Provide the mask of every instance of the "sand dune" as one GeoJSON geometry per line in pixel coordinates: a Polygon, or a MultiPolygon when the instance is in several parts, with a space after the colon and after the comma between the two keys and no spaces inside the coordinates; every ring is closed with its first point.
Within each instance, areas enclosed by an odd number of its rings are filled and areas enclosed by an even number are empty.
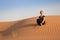
{"type": "Polygon", "coordinates": [[[29,19],[20,20],[12,22],[0,22],[0,40],[60,40],[60,16],[46,16],[46,24],[41,26],[38,26],[36,23],[36,19],[39,17],[27,18],[29,19]]]}

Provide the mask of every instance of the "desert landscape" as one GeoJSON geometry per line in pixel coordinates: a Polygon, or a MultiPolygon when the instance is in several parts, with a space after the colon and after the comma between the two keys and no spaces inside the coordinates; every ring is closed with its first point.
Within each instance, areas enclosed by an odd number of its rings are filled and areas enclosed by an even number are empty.
{"type": "Polygon", "coordinates": [[[60,40],[60,16],[46,16],[46,24],[41,26],[38,26],[36,22],[36,19],[39,17],[37,16],[38,17],[26,18],[28,19],[14,21],[8,22],[0,22],[0,40],[60,40]]]}

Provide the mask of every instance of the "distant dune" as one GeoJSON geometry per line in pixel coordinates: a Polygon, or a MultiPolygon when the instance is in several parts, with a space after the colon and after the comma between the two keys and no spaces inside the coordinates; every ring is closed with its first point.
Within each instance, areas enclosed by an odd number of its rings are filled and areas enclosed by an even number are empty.
{"type": "Polygon", "coordinates": [[[27,19],[21,20],[10,22],[0,22],[0,40],[60,40],[60,16],[46,16],[46,24],[41,26],[39,26],[36,24],[36,20],[38,17],[29,18],[27,19]]]}

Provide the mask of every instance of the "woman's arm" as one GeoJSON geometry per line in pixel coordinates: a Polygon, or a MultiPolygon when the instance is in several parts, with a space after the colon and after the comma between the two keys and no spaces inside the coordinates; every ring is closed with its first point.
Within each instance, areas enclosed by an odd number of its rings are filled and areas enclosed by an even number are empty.
{"type": "Polygon", "coordinates": [[[42,23],[44,23],[45,19],[45,17],[43,17],[43,19],[42,23]]]}

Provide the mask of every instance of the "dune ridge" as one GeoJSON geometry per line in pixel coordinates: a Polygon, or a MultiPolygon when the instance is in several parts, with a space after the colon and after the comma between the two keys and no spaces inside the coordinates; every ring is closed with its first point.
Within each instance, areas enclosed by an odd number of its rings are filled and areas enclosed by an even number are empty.
{"type": "Polygon", "coordinates": [[[60,40],[60,16],[46,16],[46,24],[41,26],[38,26],[36,23],[36,19],[39,17],[27,18],[29,19],[20,20],[12,22],[0,22],[0,39],[3,40],[60,40]]]}

